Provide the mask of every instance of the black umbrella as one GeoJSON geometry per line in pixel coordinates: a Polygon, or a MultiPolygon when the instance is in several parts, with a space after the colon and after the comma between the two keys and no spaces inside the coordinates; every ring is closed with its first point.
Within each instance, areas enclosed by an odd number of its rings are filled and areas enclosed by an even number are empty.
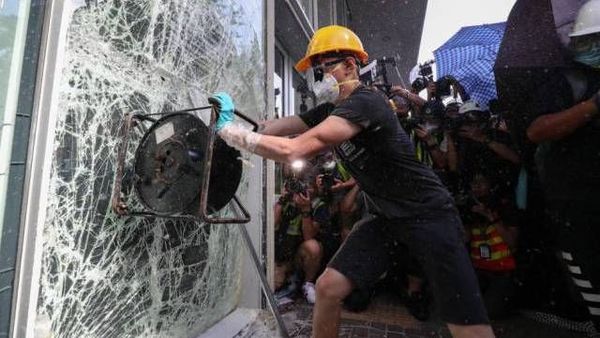
{"type": "Polygon", "coordinates": [[[556,107],[562,103],[554,101],[567,89],[562,71],[572,63],[565,47],[557,34],[557,26],[568,27],[574,16],[581,0],[518,0],[509,15],[503,40],[494,67],[498,96],[500,105],[512,113],[510,120],[517,143],[522,146],[526,143],[525,130],[533,119],[539,115],[551,112],[551,107],[556,107]],[[557,14],[557,20],[555,20],[552,1],[556,2],[557,14]]]}
{"type": "MultiPolygon", "coordinates": [[[[499,101],[501,105],[516,114],[520,115],[524,114],[531,118],[543,113],[543,108],[550,93],[543,95],[537,90],[542,86],[547,87],[547,83],[557,83],[562,81],[562,69],[570,65],[570,59],[558,35],[551,0],[518,0],[509,15],[503,40],[494,67],[494,71],[499,101]]],[[[563,3],[576,2],[580,0],[554,0],[563,3]]],[[[556,90],[563,90],[562,86],[556,90]]]]}
{"type": "Polygon", "coordinates": [[[559,67],[564,65],[564,55],[561,51],[563,49],[557,34],[550,0],[518,0],[509,14],[505,34],[496,60],[495,71],[512,70],[516,68],[559,67]]]}
{"type": "Polygon", "coordinates": [[[535,93],[535,89],[540,85],[556,79],[564,67],[570,66],[571,60],[565,47],[567,40],[567,35],[578,9],[584,1],[580,0],[518,0],[511,11],[507,23],[506,29],[494,67],[498,96],[500,101],[508,108],[514,111],[526,110],[533,113],[539,105],[538,100],[530,95],[535,93]],[[557,31],[563,36],[563,43],[557,31]]]}

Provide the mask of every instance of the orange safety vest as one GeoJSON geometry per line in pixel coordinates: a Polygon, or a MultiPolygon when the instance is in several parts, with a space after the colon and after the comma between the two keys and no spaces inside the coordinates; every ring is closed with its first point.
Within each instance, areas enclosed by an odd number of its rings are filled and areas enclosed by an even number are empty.
{"type": "Polygon", "coordinates": [[[507,244],[503,239],[497,229],[495,224],[491,224],[484,227],[473,227],[471,230],[471,234],[470,249],[471,257],[474,267],[482,270],[495,271],[510,271],[515,269],[515,260],[507,244]],[[489,249],[489,253],[488,257],[481,257],[482,250],[482,246],[485,246],[484,251],[489,249]]]}

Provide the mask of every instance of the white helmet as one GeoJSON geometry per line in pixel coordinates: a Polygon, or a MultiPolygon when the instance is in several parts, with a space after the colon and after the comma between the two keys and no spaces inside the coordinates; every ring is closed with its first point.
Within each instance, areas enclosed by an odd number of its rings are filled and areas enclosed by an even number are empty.
{"type": "Polygon", "coordinates": [[[443,97],[442,102],[446,107],[451,106],[459,106],[463,103],[462,102],[451,96],[448,96],[444,98],[443,97]]]}
{"type": "Polygon", "coordinates": [[[581,36],[600,32],[600,0],[590,0],[583,5],[579,10],[573,27],[573,31],[568,35],[571,37],[581,36]]]}
{"type": "Polygon", "coordinates": [[[469,101],[464,102],[460,108],[459,110],[459,114],[462,114],[473,111],[484,112],[486,112],[488,109],[485,105],[481,104],[476,101],[472,100],[467,100],[469,101]]]}

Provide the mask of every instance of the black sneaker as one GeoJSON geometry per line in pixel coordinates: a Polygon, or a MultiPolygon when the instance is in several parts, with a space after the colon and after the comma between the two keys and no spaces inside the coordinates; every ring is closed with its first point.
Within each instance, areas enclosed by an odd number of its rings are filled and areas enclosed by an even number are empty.
{"type": "Polygon", "coordinates": [[[424,321],[428,320],[430,316],[429,305],[429,300],[427,296],[422,292],[418,291],[410,294],[407,298],[406,302],[406,306],[410,314],[420,321],[424,321]]]}

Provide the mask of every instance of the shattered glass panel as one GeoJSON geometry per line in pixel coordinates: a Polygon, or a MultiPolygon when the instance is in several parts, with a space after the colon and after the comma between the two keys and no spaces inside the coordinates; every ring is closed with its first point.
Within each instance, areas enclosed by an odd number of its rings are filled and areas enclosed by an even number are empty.
{"type": "MultiPolygon", "coordinates": [[[[206,104],[210,93],[223,90],[231,94],[239,110],[256,119],[257,113],[265,110],[263,48],[263,0],[107,0],[103,1],[77,1],[68,25],[67,44],[59,91],[58,118],[52,167],[48,214],[43,235],[43,253],[36,327],[38,334],[57,337],[189,337],[204,331],[235,308],[240,294],[241,258],[245,253],[236,227],[226,225],[209,225],[188,221],[175,221],[156,218],[119,218],[111,211],[110,200],[117,163],[118,132],[125,113],[159,113],[206,104]]],[[[248,187],[260,170],[245,171],[238,193],[246,201],[248,187]]],[[[127,158],[131,159],[136,146],[131,144],[127,158]]]]}

